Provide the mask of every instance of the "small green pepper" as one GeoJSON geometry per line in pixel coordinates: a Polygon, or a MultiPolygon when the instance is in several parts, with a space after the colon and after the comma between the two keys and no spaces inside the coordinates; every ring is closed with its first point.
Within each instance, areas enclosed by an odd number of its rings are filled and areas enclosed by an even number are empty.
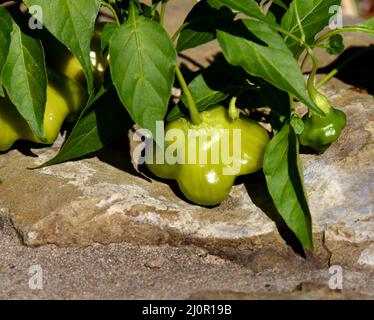
{"type": "Polygon", "coordinates": [[[316,104],[326,115],[322,116],[310,111],[303,117],[304,125],[304,129],[299,138],[301,145],[307,146],[312,148],[316,151],[321,152],[325,151],[330,145],[332,143],[337,140],[346,124],[346,116],[344,112],[330,106],[329,102],[325,96],[319,93],[315,93],[313,99],[316,104]]]}
{"type": "Polygon", "coordinates": [[[217,205],[227,198],[237,176],[253,173],[261,169],[263,164],[263,157],[269,138],[267,131],[258,123],[248,118],[241,117],[230,108],[230,112],[224,106],[218,106],[200,113],[201,123],[193,124],[189,119],[181,118],[169,123],[165,130],[165,137],[174,129],[182,133],[183,138],[165,142],[165,150],[154,144],[153,160],[147,162],[147,166],[152,173],[160,178],[176,180],[182,193],[191,201],[200,205],[209,206],[217,205]],[[174,144],[178,144],[176,149],[184,151],[177,158],[184,160],[173,164],[166,163],[160,164],[153,163],[158,156],[165,155],[167,148],[174,144]],[[223,146],[225,147],[224,152],[231,159],[230,163],[224,161],[221,153],[217,161],[212,161],[212,153],[223,146]],[[188,162],[189,159],[198,159],[203,151],[207,152],[207,161],[188,162]],[[235,133],[240,133],[239,153],[235,151],[235,133]],[[198,136],[196,144],[192,144],[190,136],[198,136]],[[227,145],[221,143],[226,139],[227,145]],[[203,139],[205,134],[210,138],[203,139]],[[227,132],[220,129],[228,129],[227,132]],[[229,135],[225,137],[224,132],[229,135]],[[234,168],[239,168],[236,172],[234,168]]]}

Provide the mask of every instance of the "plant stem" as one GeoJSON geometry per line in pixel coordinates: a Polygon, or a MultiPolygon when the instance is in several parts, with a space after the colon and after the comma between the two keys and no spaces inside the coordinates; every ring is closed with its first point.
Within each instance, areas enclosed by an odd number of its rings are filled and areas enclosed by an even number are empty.
{"type": "Polygon", "coordinates": [[[185,94],[187,101],[188,106],[187,106],[189,110],[191,122],[192,124],[197,125],[201,124],[202,120],[197,108],[196,104],[189,88],[178,65],[176,67],[176,75],[178,79],[184,94],[185,94]]]}
{"type": "Polygon", "coordinates": [[[305,57],[304,57],[300,66],[301,71],[303,72],[304,67],[307,61],[308,55],[309,54],[305,54],[305,57]]]}
{"type": "Polygon", "coordinates": [[[104,1],[101,1],[101,5],[108,8],[111,11],[118,26],[122,25],[121,24],[115,9],[114,8],[111,4],[104,1]]]}
{"type": "Polygon", "coordinates": [[[338,73],[338,69],[334,69],[330,72],[322,79],[317,83],[316,88],[318,89],[320,88],[330,80],[338,73]]]}
{"type": "MultiPolygon", "coordinates": [[[[328,100],[324,95],[319,92],[318,91],[314,83],[316,72],[317,74],[318,66],[318,61],[316,56],[310,46],[306,46],[307,51],[313,62],[313,67],[311,72],[308,78],[307,85],[307,89],[310,97],[319,109],[320,110],[322,111],[322,115],[328,113],[331,108],[331,107],[328,100]]],[[[312,110],[309,110],[310,114],[316,114],[316,112],[312,110]]]]}
{"type": "MultiPolygon", "coordinates": [[[[274,25],[274,29],[281,33],[282,33],[287,36],[291,38],[297,42],[299,43],[299,45],[304,47],[307,51],[307,53],[309,53],[308,47],[310,50],[310,48],[302,39],[298,37],[286,30],[280,27],[275,27],[274,25]]],[[[301,65],[301,69],[302,69],[306,62],[308,55],[308,54],[306,54],[301,65]]],[[[318,61],[317,64],[318,66],[318,61]]]]}
{"type": "Polygon", "coordinates": [[[314,84],[315,76],[317,72],[318,68],[318,61],[315,54],[312,49],[308,46],[306,49],[308,54],[311,58],[313,63],[313,66],[308,78],[307,85],[307,87],[309,94],[313,101],[314,101],[314,98],[318,93],[316,89],[314,84]]]}
{"type": "Polygon", "coordinates": [[[372,47],[368,47],[358,52],[351,55],[341,63],[338,65],[323,78],[316,86],[317,90],[319,88],[326,83],[333,77],[342,69],[348,64],[352,61],[356,59],[367,52],[374,51],[372,47]]]}
{"type": "Polygon", "coordinates": [[[279,6],[286,10],[288,10],[287,4],[286,6],[281,0],[274,0],[273,2],[279,6]]]}
{"type": "Polygon", "coordinates": [[[301,46],[306,45],[304,41],[300,38],[296,36],[290,32],[286,30],[281,27],[273,25],[270,26],[279,32],[291,38],[300,44],[301,46]]]}
{"type": "Polygon", "coordinates": [[[317,40],[315,44],[316,48],[318,45],[332,36],[340,33],[349,32],[362,32],[367,33],[374,34],[374,30],[372,30],[368,28],[357,26],[347,26],[340,29],[337,29],[331,30],[328,32],[324,34],[318,39],[317,40]]]}
{"type": "Polygon", "coordinates": [[[304,30],[301,22],[300,17],[298,10],[298,7],[297,0],[295,0],[295,7],[294,5],[296,17],[298,25],[301,35],[301,39],[304,44],[306,42],[306,38],[304,30]]]}
{"type": "Polygon", "coordinates": [[[174,43],[183,29],[189,25],[189,24],[190,23],[186,22],[182,24],[176,31],[171,38],[172,42],[174,43]]]}
{"type": "Polygon", "coordinates": [[[295,110],[294,98],[293,94],[290,94],[289,92],[288,97],[289,95],[290,109],[290,114],[291,114],[296,111],[295,110]]]}
{"type": "Polygon", "coordinates": [[[281,33],[288,35],[288,36],[301,44],[299,45],[303,47],[307,50],[307,55],[304,60],[303,64],[304,64],[308,55],[311,57],[313,63],[313,67],[308,79],[307,84],[307,86],[308,92],[314,103],[315,103],[321,114],[323,114],[325,111],[321,109],[321,107],[314,101],[316,101],[316,97],[318,97],[323,96],[316,89],[314,85],[314,81],[318,68],[318,61],[316,56],[312,49],[306,42],[289,32],[280,27],[275,27],[273,28],[281,33]]]}
{"type": "Polygon", "coordinates": [[[237,97],[238,96],[233,96],[230,101],[229,106],[228,112],[231,119],[231,120],[235,121],[235,120],[239,119],[240,115],[240,112],[236,105],[237,97]]]}
{"type": "Polygon", "coordinates": [[[314,82],[315,76],[317,72],[318,68],[318,61],[316,56],[312,48],[302,39],[301,39],[289,32],[280,27],[273,27],[278,31],[286,35],[298,42],[300,43],[300,45],[304,47],[307,52],[307,54],[303,61],[302,65],[304,65],[306,61],[308,54],[311,58],[313,63],[313,67],[308,79],[307,83],[307,87],[309,94],[313,101],[315,100],[314,98],[318,95],[320,95],[316,89],[314,82]]]}
{"type": "Polygon", "coordinates": [[[165,17],[166,8],[168,0],[162,0],[161,3],[161,8],[160,19],[160,23],[163,27],[164,23],[165,17]]]}
{"type": "Polygon", "coordinates": [[[312,70],[310,73],[308,80],[308,90],[313,88],[314,90],[314,82],[315,76],[317,72],[318,68],[318,61],[315,54],[312,49],[308,46],[309,47],[306,47],[308,55],[311,57],[313,64],[312,70]]]}
{"type": "MultiPolygon", "coordinates": [[[[273,26],[275,30],[289,37],[297,42],[298,42],[301,47],[304,47],[302,51],[299,53],[298,57],[301,55],[308,45],[300,38],[296,36],[288,31],[280,27],[273,26]]],[[[306,54],[301,64],[300,69],[302,70],[307,60],[308,54],[306,54]]]]}

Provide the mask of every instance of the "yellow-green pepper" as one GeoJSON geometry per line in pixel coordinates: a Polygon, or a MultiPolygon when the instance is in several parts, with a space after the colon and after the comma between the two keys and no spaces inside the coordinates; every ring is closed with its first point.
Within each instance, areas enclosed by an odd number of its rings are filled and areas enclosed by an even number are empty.
{"type": "MultiPolygon", "coordinates": [[[[44,127],[46,143],[52,144],[56,139],[64,121],[71,122],[75,122],[84,106],[87,99],[86,83],[83,69],[78,59],[71,54],[67,48],[50,35],[43,42],[45,50],[48,74],[47,98],[44,119],[44,127]]],[[[7,97],[3,98],[0,97],[0,151],[7,151],[17,140],[25,140],[40,143],[42,142],[34,135],[26,122],[11,103],[7,97]]],[[[104,23],[96,27],[92,43],[91,54],[91,60],[94,73],[95,83],[98,84],[103,81],[104,73],[108,65],[108,58],[100,56],[100,37],[104,23]]]]}
{"type": "Polygon", "coordinates": [[[165,132],[166,137],[174,128],[182,132],[183,140],[175,138],[171,141],[165,141],[165,149],[161,149],[155,143],[153,157],[147,164],[148,169],[157,177],[176,180],[182,193],[191,201],[197,204],[205,206],[215,206],[227,198],[237,176],[253,173],[261,169],[263,164],[263,157],[269,138],[267,131],[255,121],[245,117],[241,117],[233,120],[226,108],[222,106],[217,106],[199,114],[202,121],[199,125],[192,124],[188,118],[181,118],[166,125],[165,132]],[[175,143],[183,145],[177,149],[185,151],[177,157],[182,160],[175,164],[169,164],[165,158],[165,164],[157,164],[156,159],[175,143]],[[222,147],[226,147],[225,151],[232,162],[223,161],[221,152],[217,161],[212,161],[213,150],[218,150],[222,147]],[[234,128],[240,133],[240,139],[239,152],[235,152],[235,137],[234,128]],[[206,162],[199,161],[200,152],[207,152],[206,162]],[[196,145],[191,145],[191,136],[197,136],[196,145]],[[223,129],[227,129],[228,135],[224,144],[223,129]],[[210,139],[199,139],[206,133],[210,139]],[[189,159],[196,159],[195,163],[189,163],[189,159]],[[235,173],[233,168],[240,168],[235,173]]]}
{"type": "MultiPolygon", "coordinates": [[[[63,74],[79,82],[84,86],[86,85],[86,81],[83,69],[78,59],[60,42],[52,36],[48,34],[48,35],[43,41],[47,65],[50,68],[56,72],[63,74]]],[[[95,31],[91,43],[90,57],[94,78],[94,85],[100,85],[103,81],[105,72],[108,67],[108,54],[101,55],[101,36],[105,23],[98,23],[95,27],[95,31]]]]}
{"type": "MultiPolygon", "coordinates": [[[[62,124],[67,117],[79,113],[85,104],[86,98],[86,91],[79,83],[69,78],[62,75],[57,75],[49,72],[49,82],[47,88],[47,99],[44,117],[44,131],[47,144],[52,144],[59,134],[62,124]]],[[[42,143],[33,133],[27,123],[19,113],[16,108],[7,97],[3,98],[0,97],[0,151],[7,151],[17,140],[25,140],[42,143]]]]}

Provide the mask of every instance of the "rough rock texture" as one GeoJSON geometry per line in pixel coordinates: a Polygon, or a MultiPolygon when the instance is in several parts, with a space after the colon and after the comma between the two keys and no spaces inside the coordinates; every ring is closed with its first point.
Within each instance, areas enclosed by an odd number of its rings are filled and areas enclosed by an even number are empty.
{"type": "MultiPolygon", "coordinates": [[[[370,164],[374,153],[373,143],[374,123],[374,114],[373,110],[374,100],[372,96],[357,92],[351,87],[334,80],[324,90],[334,106],[345,111],[347,115],[347,126],[341,138],[321,156],[307,155],[302,155],[306,185],[313,217],[315,231],[324,230],[324,243],[332,254],[330,263],[346,263],[355,261],[360,258],[362,245],[366,246],[373,242],[374,238],[373,186],[374,170],[370,164]],[[344,254],[344,251],[350,251],[349,255],[344,254]]],[[[363,265],[370,266],[370,263],[359,263],[363,265]]],[[[365,251],[368,256],[371,251],[365,251]]]]}
{"type": "Polygon", "coordinates": [[[108,150],[97,158],[86,159],[37,170],[27,170],[50,158],[58,150],[59,144],[51,148],[32,149],[38,157],[26,157],[17,151],[12,151],[0,157],[0,169],[1,185],[0,207],[7,212],[26,245],[56,244],[60,246],[75,245],[83,246],[98,243],[106,244],[123,241],[146,244],[157,244],[166,243],[174,245],[193,244],[206,248],[211,252],[251,265],[254,270],[263,270],[292,263],[306,267],[319,266],[335,263],[362,268],[373,268],[373,251],[370,245],[374,238],[374,214],[371,209],[373,201],[373,171],[370,165],[373,154],[373,113],[374,97],[358,92],[337,80],[333,80],[324,90],[335,106],[345,110],[349,119],[343,137],[322,155],[303,155],[305,182],[313,217],[315,240],[318,250],[313,254],[307,253],[309,263],[297,256],[288,244],[296,244],[289,234],[285,233],[281,222],[275,213],[270,199],[267,195],[263,175],[255,174],[243,184],[239,181],[233,189],[229,198],[218,207],[209,209],[193,205],[181,199],[175,185],[157,181],[150,181],[132,172],[125,150],[116,149],[108,150]]]}
{"type": "MultiPolygon", "coordinates": [[[[343,137],[321,156],[303,155],[304,172],[314,223],[315,253],[307,253],[304,259],[292,236],[286,232],[281,220],[276,216],[261,174],[254,175],[244,184],[239,180],[228,200],[219,207],[208,209],[192,205],[182,199],[174,184],[169,185],[159,181],[150,181],[133,171],[125,150],[114,148],[92,158],[34,171],[26,169],[41,163],[53,156],[61,144],[62,138],[51,148],[31,150],[39,157],[26,157],[16,150],[0,155],[0,298],[82,298],[165,299],[169,298],[214,299],[313,299],[374,298],[374,257],[373,170],[370,165],[373,154],[373,97],[333,79],[324,89],[337,107],[344,109],[348,116],[348,124],[343,137]],[[341,265],[344,270],[344,291],[333,291],[328,288],[330,265],[341,265]],[[29,277],[28,268],[35,263],[43,268],[44,280],[43,290],[31,290],[28,286],[29,277]]],[[[194,0],[173,0],[168,9],[167,29],[173,33],[193,4],[194,0]]],[[[219,51],[215,42],[184,52],[204,65],[219,51]]],[[[373,43],[366,37],[348,34],[345,38],[350,46],[365,46],[373,43]]],[[[335,58],[319,52],[324,66],[335,58]]]]}
{"type": "Polygon", "coordinates": [[[0,299],[174,299],[345,299],[374,299],[374,276],[371,272],[344,268],[342,275],[342,290],[330,290],[329,284],[333,279],[328,267],[309,269],[284,264],[281,269],[275,268],[259,272],[251,269],[251,265],[244,265],[209,253],[205,250],[195,246],[174,247],[169,245],[149,246],[124,243],[104,246],[97,244],[84,248],[59,248],[53,245],[48,245],[32,248],[20,244],[14,231],[6,218],[0,215],[0,299]],[[43,271],[40,289],[33,289],[28,286],[33,273],[29,269],[35,265],[43,271]]]}

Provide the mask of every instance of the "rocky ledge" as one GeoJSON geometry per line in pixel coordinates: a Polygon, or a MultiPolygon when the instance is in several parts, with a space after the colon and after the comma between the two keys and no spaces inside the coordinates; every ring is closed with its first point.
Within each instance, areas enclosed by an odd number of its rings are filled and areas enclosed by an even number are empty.
{"type": "MultiPolygon", "coordinates": [[[[9,217],[24,243],[31,246],[54,244],[61,246],[86,246],[95,243],[131,242],[145,244],[155,244],[166,243],[174,245],[193,244],[229,258],[250,262],[254,268],[262,269],[290,263],[304,263],[300,256],[295,254],[299,249],[276,215],[268,195],[262,174],[256,174],[246,179],[245,183],[239,180],[227,200],[218,207],[209,209],[193,205],[182,199],[176,190],[175,185],[149,179],[137,174],[131,168],[127,150],[111,149],[96,157],[67,163],[38,170],[26,169],[43,163],[58,151],[62,138],[53,147],[31,150],[37,157],[26,156],[15,150],[0,156],[0,215],[9,217]]],[[[349,120],[343,136],[322,155],[302,155],[306,187],[313,218],[314,235],[317,248],[315,252],[306,254],[308,261],[315,265],[338,264],[370,269],[374,268],[374,214],[372,210],[374,173],[372,168],[374,123],[374,97],[334,79],[323,89],[335,106],[345,111],[349,120]]]]}

